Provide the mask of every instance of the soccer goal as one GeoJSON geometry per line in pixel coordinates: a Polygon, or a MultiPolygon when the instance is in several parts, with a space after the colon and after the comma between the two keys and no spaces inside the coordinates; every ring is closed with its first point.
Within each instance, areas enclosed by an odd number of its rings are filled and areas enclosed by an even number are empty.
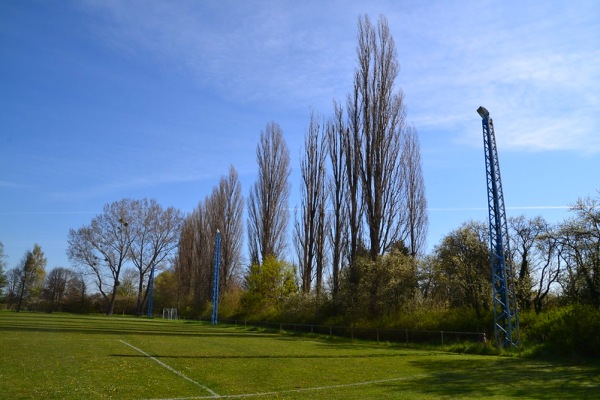
{"type": "Polygon", "coordinates": [[[163,319],[172,319],[176,320],[178,319],[178,315],[177,308],[163,308],[163,319]]]}

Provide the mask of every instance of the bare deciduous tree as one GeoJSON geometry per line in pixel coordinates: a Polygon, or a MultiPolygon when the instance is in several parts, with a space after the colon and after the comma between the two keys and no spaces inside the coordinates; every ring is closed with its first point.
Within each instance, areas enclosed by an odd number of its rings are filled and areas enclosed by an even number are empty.
{"type": "Polygon", "coordinates": [[[0,298],[1,296],[2,298],[3,294],[4,287],[6,287],[8,283],[6,272],[5,270],[6,264],[5,258],[7,258],[7,257],[4,253],[4,246],[2,242],[0,242],[0,298]]]}
{"type": "Polygon", "coordinates": [[[294,239],[300,263],[301,286],[304,293],[310,292],[312,288],[313,277],[316,278],[316,291],[318,296],[321,292],[323,287],[323,273],[325,254],[325,209],[327,198],[325,187],[326,171],[325,167],[326,153],[326,138],[322,118],[311,113],[308,131],[305,137],[305,148],[304,156],[301,162],[301,172],[302,178],[300,216],[295,220],[294,239]]]}
{"type": "Polygon", "coordinates": [[[355,267],[358,248],[361,241],[363,208],[361,189],[360,168],[362,162],[361,153],[361,145],[362,141],[359,96],[358,74],[355,78],[353,94],[347,97],[348,120],[347,127],[343,132],[341,141],[347,188],[345,199],[348,225],[347,239],[348,251],[349,279],[351,283],[356,284],[358,279],[358,273],[355,267]]]}
{"type": "Polygon", "coordinates": [[[131,242],[136,238],[130,233],[130,224],[132,217],[130,204],[132,200],[124,199],[104,206],[103,213],[92,219],[91,225],[82,227],[77,230],[71,229],[68,236],[68,247],[67,254],[70,261],[82,267],[90,273],[95,281],[98,290],[105,301],[107,315],[112,315],[114,311],[114,304],[118,289],[120,276],[123,268],[130,255],[131,242]]]}
{"type": "Polygon", "coordinates": [[[402,155],[402,168],[404,188],[403,193],[405,214],[403,220],[405,226],[404,233],[404,240],[407,245],[410,254],[413,258],[422,253],[424,249],[428,226],[427,203],[420,151],[420,146],[417,130],[413,127],[407,127],[404,132],[403,138],[402,155]]]}
{"type": "Polygon", "coordinates": [[[535,245],[539,236],[546,230],[546,224],[541,217],[529,220],[523,216],[508,218],[508,224],[511,230],[510,235],[512,254],[510,258],[515,263],[518,268],[518,272],[515,277],[515,286],[519,309],[529,309],[531,305],[531,291],[533,284],[531,266],[536,255],[535,252],[536,248],[535,245]]]}
{"type": "Polygon", "coordinates": [[[402,91],[394,92],[394,82],[399,70],[394,41],[391,35],[385,17],[381,16],[375,29],[367,15],[358,20],[358,44],[357,49],[358,65],[355,76],[355,87],[353,100],[350,104],[349,113],[354,120],[350,124],[351,130],[359,130],[361,142],[360,173],[363,200],[370,244],[370,256],[374,260],[400,238],[401,226],[399,219],[402,213],[403,178],[401,160],[401,134],[405,126],[405,109],[402,91]]]}
{"type": "Polygon", "coordinates": [[[326,130],[327,138],[327,148],[330,162],[331,174],[328,184],[329,223],[328,224],[329,229],[328,236],[331,253],[332,279],[332,292],[335,296],[340,288],[340,273],[347,251],[347,235],[348,225],[346,195],[347,189],[346,169],[344,165],[343,138],[347,131],[346,125],[344,119],[342,107],[334,102],[334,116],[327,124],[326,130]]]}
{"type": "Polygon", "coordinates": [[[220,295],[231,289],[236,282],[236,278],[241,261],[243,199],[241,193],[241,188],[235,168],[231,166],[228,176],[221,177],[219,185],[214,188],[210,196],[206,197],[204,201],[199,203],[195,210],[185,218],[179,241],[179,249],[174,261],[174,272],[178,282],[178,292],[181,296],[179,300],[184,304],[192,306],[193,310],[202,312],[211,300],[213,291],[214,257],[215,242],[217,229],[221,231],[220,270],[219,291],[220,295]]]}
{"type": "Polygon", "coordinates": [[[560,254],[559,240],[554,234],[554,229],[544,221],[544,227],[536,239],[532,259],[529,265],[532,277],[533,306],[536,313],[540,313],[543,309],[552,290],[556,288],[562,272],[562,260],[560,254]]]}
{"type": "Polygon", "coordinates": [[[273,122],[268,124],[265,131],[261,133],[260,143],[257,147],[257,153],[258,175],[257,180],[251,189],[248,205],[248,230],[249,250],[252,264],[260,264],[268,255],[280,260],[287,245],[288,203],[290,188],[288,180],[291,171],[289,165],[290,161],[288,149],[282,134],[280,126],[273,122]]]}
{"type": "Polygon", "coordinates": [[[176,305],[178,308],[191,301],[191,299],[196,297],[196,267],[195,247],[194,243],[195,233],[194,228],[195,224],[192,218],[193,212],[184,218],[178,245],[177,253],[173,259],[173,267],[174,273],[177,283],[177,300],[176,305]]]}
{"type": "Polygon", "coordinates": [[[45,279],[43,292],[44,294],[44,298],[49,302],[48,307],[48,311],[51,312],[58,310],[59,312],[61,310],[61,306],[67,294],[70,281],[76,276],[74,272],[66,268],[60,267],[56,267],[49,272],[45,279]]]}
{"type": "Polygon", "coordinates": [[[239,270],[241,263],[241,250],[243,242],[243,221],[242,219],[244,204],[241,185],[239,181],[237,172],[232,165],[228,176],[221,178],[219,185],[219,200],[224,205],[218,229],[220,229],[222,236],[221,242],[220,285],[219,293],[223,293],[231,288],[232,285],[237,281],[239,270]]]}
{"type": "Polygon", "coordinates": [[[208,198],[204,201],[200,202],[190,215],[186,218],[182,229],[176,261],[176,270],[179,281],[179,286],[183,297],[182,300],[184,304],[191,305],[194,310],[199,311],[210,301],[212,294],[212,278],[213,250],[208,243],[212,243],[211,236],[211,229],[209,225],[208,198]]]}
{"type": "Polygon", "coordinates": [[[150,287],[149,283],[151,268],[160,269],[164,260],[170,255],[177,245],[180,233],[182,221],[182,216],[180,211],[172,207],[164,209],[155,199],[129,201],[131,216],[128,232],[133,232],[130,250],[130,258],[138,273],[137,285],[136,315],[141,316],[148,297],[150,287]]]}
{"type": "Polygon", "coordinates": [[[556,234],[559,246],[560,257],[564,263],[565,273],[560,282],[567,298],[575,302],[592,305],[600,308],[600,199],[589,198],[579,199],[576,204],[570,207],[575,216],[562,224],[556,234]]]}

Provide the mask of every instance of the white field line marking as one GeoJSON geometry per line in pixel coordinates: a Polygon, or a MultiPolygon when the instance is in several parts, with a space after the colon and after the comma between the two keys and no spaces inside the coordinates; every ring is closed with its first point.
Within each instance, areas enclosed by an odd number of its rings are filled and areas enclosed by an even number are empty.
{"type": "Polygon", "coordinates": [[[146,400],[197,400],[218,398],[225,399],[247,398],[252,397],[267,396],[291,393],[326,390],[369,385],[398,381],[420,378],[430,376],[427,374],[420,374],[402,377],[386,379],[351,383],[325,386],[294,389],[278,391],[255,393],[231,395],[202,396],[196,397],[181,397],[173,398],[151,399],[146,400]]]}
{"type": "Polygon", "coordinates": [[[213,396],[207,398],[216,398],[220,397],[218,394],[206,386],[199,383],[193,380],[182,373],[174,369],[168,365],[138,348],[122,340],[118,340],[122,343],[133,349],[154,361],[166,369],[172,372],[188,381],[209,392],[213,396]]]}

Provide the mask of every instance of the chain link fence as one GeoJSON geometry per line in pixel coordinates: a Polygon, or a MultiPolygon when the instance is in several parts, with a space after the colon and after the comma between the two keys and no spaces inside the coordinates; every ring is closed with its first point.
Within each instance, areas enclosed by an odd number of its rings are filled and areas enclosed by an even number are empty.
{"type": "Polygon", "coordinates": [[[266,329],[284,332],[301,333],[308,333],[333,337],[333,336],[354,339],[359,339],[370,340],[380,342],[403,343],[411,343],[446,344],[464,342],[486,342],[486,335],[482,332],[433,331],[423,330],[391,329],[364,328],[341,326],[267,322],[262,322],[239,320],[221,320],[220,322],[225,324],[248,327],[258,327],[266,329]]]}

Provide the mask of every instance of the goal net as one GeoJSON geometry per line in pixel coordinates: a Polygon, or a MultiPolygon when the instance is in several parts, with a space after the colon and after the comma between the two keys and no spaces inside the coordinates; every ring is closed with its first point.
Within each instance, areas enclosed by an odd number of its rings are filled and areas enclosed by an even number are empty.
{"type": "Polygon", "coordinates": [[[178,319],[178,315],[177,308],[163,308],[163,319],[172,319],[176,320],[178,319]]]}

